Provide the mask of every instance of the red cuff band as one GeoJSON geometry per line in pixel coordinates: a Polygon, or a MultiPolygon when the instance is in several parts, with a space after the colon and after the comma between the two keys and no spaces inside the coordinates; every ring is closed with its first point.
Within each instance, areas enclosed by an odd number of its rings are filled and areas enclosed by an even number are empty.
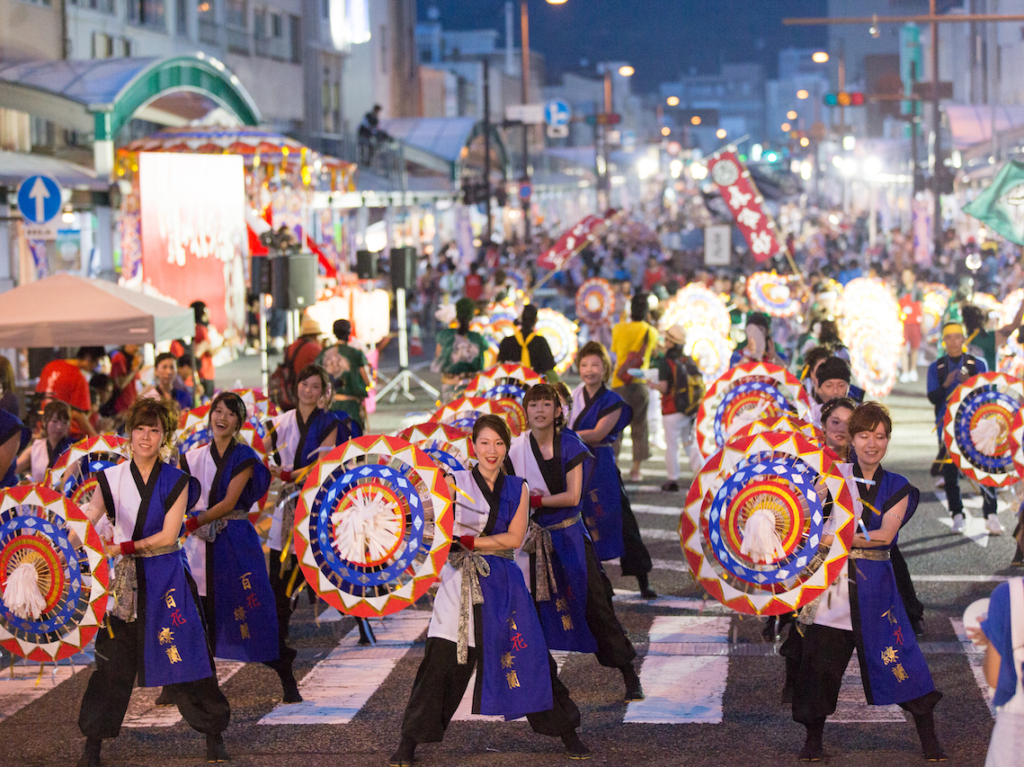
{"type": "Polygon", "coordinates": [[[290,482],[292,479],[292,472],[288,470],[283,470],[280,476],[281,480],[285,482],[290,482]]]}
{"type": "Polygon", "coordinates": [[[459,537],[459,541],[462,546],[466,549],[471,551],[475,549],[475,536],[469,535],[464,535],[459,537]]]}
{"type": "Polygon", "coordinates": [[[136,543],[133,539],[128,541],[124,542],[120,545],[120,551],[122,555],[134,555],[136,552],[136,543]]]}
{"type": "Polygon", "coordinates": [[[197,516],[195,516],[187,519],[185,523],[185,527],[188,533],[193,533],[201,526],[197,516]]]}
{"type": "Polygon", "coordinates": [[[530,509],[542,508],[542,500],[543,496],[539,495],[530,495],[530,509]]]}

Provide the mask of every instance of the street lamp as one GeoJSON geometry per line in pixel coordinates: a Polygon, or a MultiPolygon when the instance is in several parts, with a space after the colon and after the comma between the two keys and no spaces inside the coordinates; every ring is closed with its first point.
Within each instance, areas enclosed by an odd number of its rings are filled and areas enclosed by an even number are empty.
{"type": "Polygon", "coordinates": [[[666,101],[667,105],[674,107],[679,105],[680,101],[679,97],[675,96],[669,96],[666,101]]]}
{"type": "Polygon", "coordinates": [[[725,139],[727,135],[727,131],[723,128],[719,128],[716,132],[716,137],[720,139],[725,139]]]}
{"type": "Polygon", "coordinates": [[[790,120],[796,120],[798,116],[798,113],[794,110],[790,110],[789,112],[788,110],[786,117],[790,120]]]}
{"type": "Polygon", "coordinates": [[[791,129],[792,127],[790,123],[786,122],[781,124],[781,129],[784,133],[788,133],[791,129]]]}
{"type": "Polygon", "coordinates": [[[812,62],[820,64],[829,62],[829,54],[824,51],[817,51],[812,54],[812,62]]]}
{"type": "Polygon", "coordinates": [[[667,126],[665,126],[661,128],[661,135],[666,137],[670,135],[671,133],[671,129],[667,126]]]}
{"type": "Polygon", "coordinates": [[[805,100],[809,98],[809,93],[806,89],[801,89],[797,91],[796,95],[799,100],[805,100]]]}

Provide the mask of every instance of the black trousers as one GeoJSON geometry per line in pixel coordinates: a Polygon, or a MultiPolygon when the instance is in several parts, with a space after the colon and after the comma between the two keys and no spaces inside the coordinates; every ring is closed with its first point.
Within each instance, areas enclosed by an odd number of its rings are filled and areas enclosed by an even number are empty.
{"type": "Polygon", "coordinates": [[[923,620],[924,606],[917,597],[915,588],[905,559],[899,550],[898,546],[894,545],[891,549],[891,559],[898,592],[906,610],[909,620],[913,623],[923,620]]]}
{"type": "MultiPolygon", "coordinates": [[[[963,513],[963,506],[959,482],[960,472],[954,463],[947,462],[942,464],[942,475],[944,479],[944,487],[950,512],[953,516],[963,513]]],[[[982,485],[980,489],[983,499],[983,514],[986,519],[997,512],[997,500],[995,488],[982,485]]],[[[943,445],[940,456],[940,460],[949,461],[948,453],[943,445]]]]}
{"type": "MultiPolygon", "coordinates": [[[[137,637],[138,621],[129,624],[110,615],[113,638],[104,626],[96,636],[95,649],[96,669],[90,679],[80,707],[79,728],[85,736],[91,738],[110,739],[118,736],[125,716],[142,659],[139,649],[141,645],[137,637]]],[[[209,736],[224,732],[230,722],[230,706],[219,687],[215,669],[212,676],[196,681],[169,685],[164,688],[172,692],[182,717],[194,729],[209,736]]]]}
{"type": "Polygon", "coordinates": [[[620,473],[620,489],[624,546],[624,552],[620,560],[621,571],[624,576],[641,576],[651,572],[653,568],[651,557],[641,537],[638,524],[623,486],[620,473]]]}
{"type": "Polygon", "coordinates": [[[591,541],[585,537],[585,545],[587,573],[587,591],[586,614],[587,625],[599,645],[595,656],[603,667],[620,668],[631,665],[636,656],[636,651],[615,614],[612,599],[613,591],[609,580],[601,568],[591,541]]]}
{"type": "MultiPolygon", "coordinates": [[[[477,667],[478,649],[470,646],[467,664],[460,665],[457,660],[457,647],[454,642],[436,637],[429,637],[426,642],[425,654],[417,673],[412,692],[403,717],[402,738],[409,738],[418,744],[440,742],[466,691],[471,677],[477,667]]],[[[527,718],[533,730],[539,734],[555,737],[571,733],[580,726],[580,711],[570,697],[568,689],[558,680],[556,663],[549,653],[549,665],[553,694],[553,707],[549,711],[528,714],[527,718]]]]}
{"type": "MultiPolygon", "coordinates": [[[[293,612],[292,598],[287,595],[287,587],[294,572],[298,567],[297,557],[293,554],[288,554],[282,574],[281,552],[271,549],[269,553],[269,578],[275,600],[275,604],[278,621],[279,647],[279,660],[294,657],[294,652],[287,647],[290,618],[293,612]]],[[[301,573],[296,578],[294,589],[303,582],[301,573]]],[[[275,667],[273,662],[267,665],[275,667]]]]}
{"type": "MultiPolygon", "coordinates": [[[[807,726],[818,724],[835,711],[840,691],[842,679],[856,646],[853,632],[815,624],[807,627],[802,638],[801,659],[794,692],[792,715],[794,720],[807,726]]],[[[937,690],[898,705],[915,716],[929,715],[942,695],[937,690]]]]}

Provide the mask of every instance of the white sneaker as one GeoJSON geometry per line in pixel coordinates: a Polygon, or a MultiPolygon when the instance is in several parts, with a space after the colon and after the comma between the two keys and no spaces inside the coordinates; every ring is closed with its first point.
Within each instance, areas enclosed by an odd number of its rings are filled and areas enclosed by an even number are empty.
{"type": "Polygon", "coordinates": [[[915,368],[910,371],[909,376],[909,382],[916,382],[919,380],[918,376],[918,372],[916,368],[915,368]]]}
{"type": "Polygon", "coordinates": [[[1001,535],[1005,532],[997,516],[993,514],[986,519],[986,525],[990,535],[1001,535]]]}
{"type": "Polygon", "coordinates": [[[901,383],[905,383],[910,381],[910,375],[908,372],[904,372],[899,375],[898,381],[901,383]]]}
{"type": "Polygon", "coordinates": [[[952,529],[953,533],[963,533],[965,529],[965,516],[961,513],[953,516],[953,522],[952,529]]]}

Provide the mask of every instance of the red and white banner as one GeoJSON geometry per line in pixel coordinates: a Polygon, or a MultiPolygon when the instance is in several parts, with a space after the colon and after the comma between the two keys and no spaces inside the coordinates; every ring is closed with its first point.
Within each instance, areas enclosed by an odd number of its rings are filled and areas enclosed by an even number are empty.
{"type": "Polygon", "coordinates": [[[762,198],[748,170],[733,152],[722,152],[711,159],[708,164],[710,175],[733,215],[735,222],[742,232],[755,259],[759,263],[769,260],[780,252],[781,246],[776,236],[775,224],[762,208],[762,198]]]}
{"type": "Polygon", "coordinates": [[[605,224],[618,212],[611,208],[604,216],[588,215],[569,230],[562,234],[554,246],[542,254],[537,261],[538,267],[555,271],[561,271],[570,259],[596,238],[597,229],[605,224]]]}

